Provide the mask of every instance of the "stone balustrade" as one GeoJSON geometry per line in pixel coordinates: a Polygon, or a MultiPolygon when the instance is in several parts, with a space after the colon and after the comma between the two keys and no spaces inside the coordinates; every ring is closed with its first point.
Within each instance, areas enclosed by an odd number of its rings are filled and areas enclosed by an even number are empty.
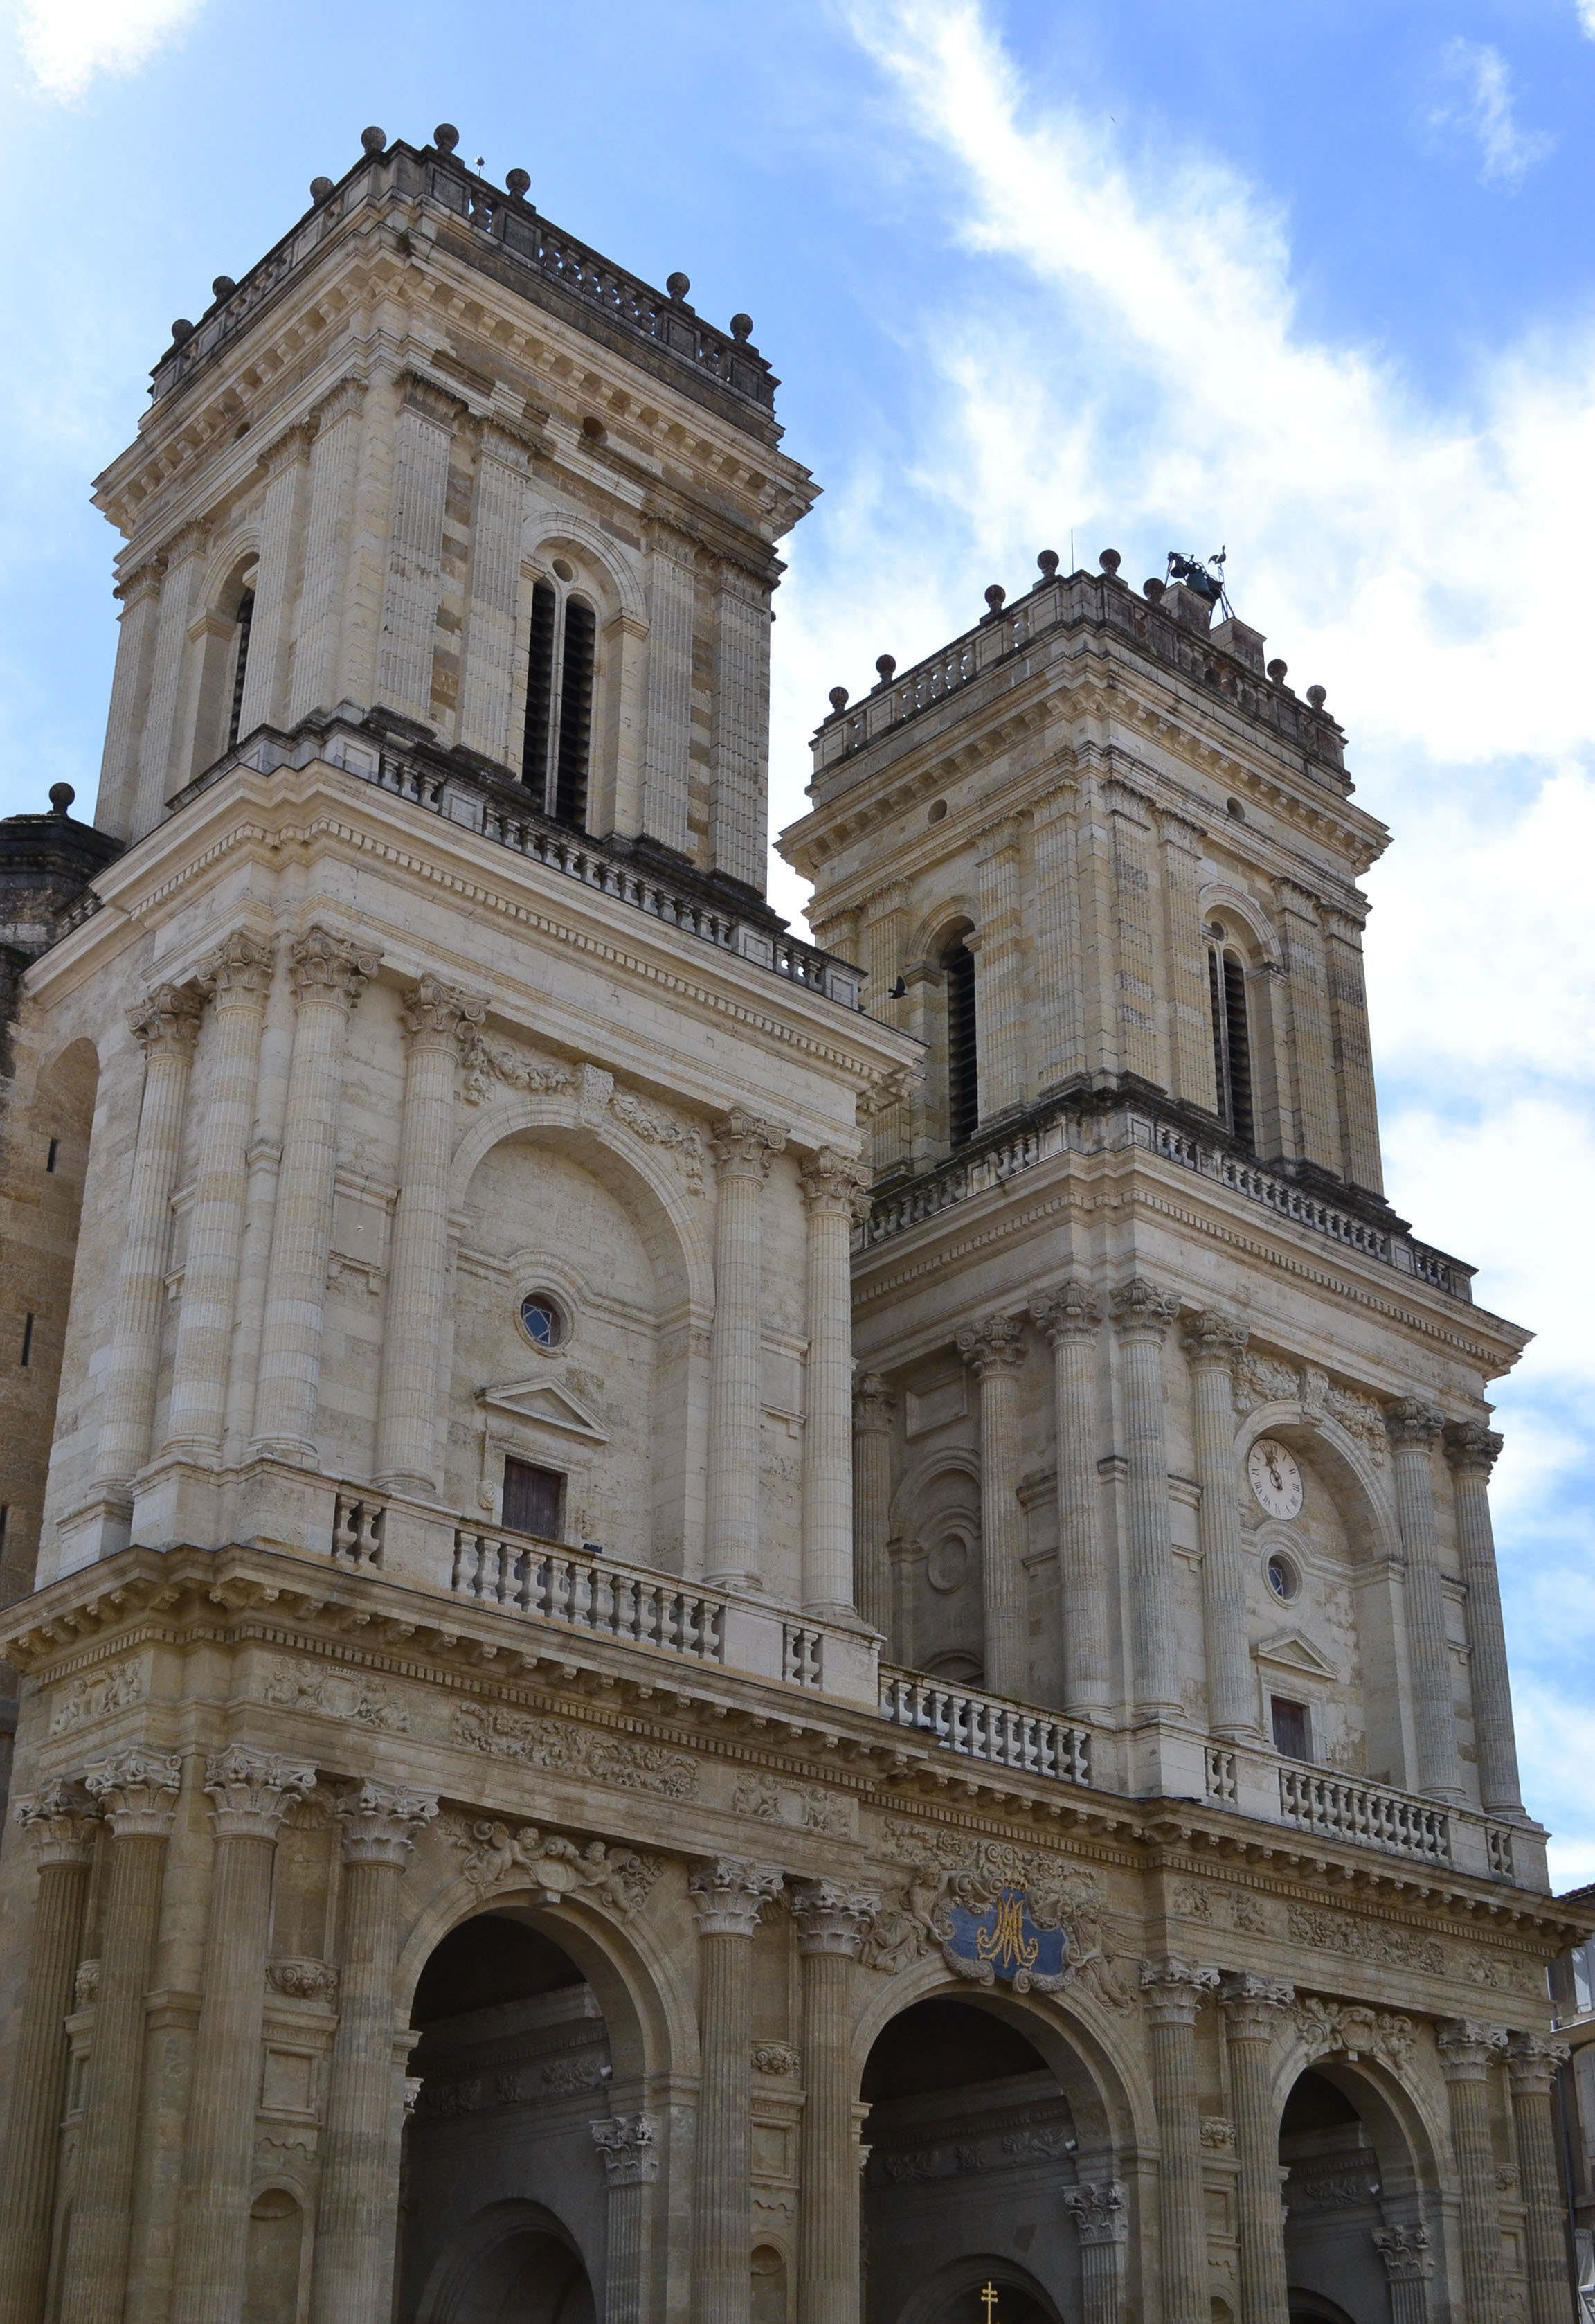
{"type": "Polygon", "coordinates": [[[1086,1786],[1092,1783],[1090,1730],[1039,1711],[961,1689],[950,1688],[904,1671],[883,1668],[880,1678],[880,1711],[892,1724],[930,1738],[951,1753],[1022,1772],[1086,1786]]]}

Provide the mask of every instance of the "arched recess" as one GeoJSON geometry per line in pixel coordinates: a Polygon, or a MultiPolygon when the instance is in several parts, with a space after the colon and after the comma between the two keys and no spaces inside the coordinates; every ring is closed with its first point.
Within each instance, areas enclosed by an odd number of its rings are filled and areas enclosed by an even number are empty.
{"type": "Polygon", "coordinates": [[[637,569],[597,525],[573,511],[529,506],[523,523],[510,714],[516,765],[527,779],[524,750],[535,597],[538,584],[590,608],[595,622],[585,827],[594,835],[637,831],[642,700],[648,632],[646,598],[637,569]]]}
{"type": "Polygon", "coordinates": [[[416,2324],[594,2324],[597,2303],[582,2256],[564,2222],[545,2206],[526,2198],[489,2202],[466,2220],[424,2288],[415,2312],[416,2324]]]}
{"type": "Polygon", "coordinates": [[[999,2296],[996,2313],[1001,2324],[1065,2324],[1064,2314],[1051,2294],[1025,2266],[1004,2255],[975,2252],[936,2268],[892,2319],[881,2318],[878,2324],[964,2324],[978,2313],[978,2293],[988,2282],[995,2286],[999,2296]]]}
{"type": "Polygon", "coordinates": [[[1198,911],[1205,925],[1216,918],[1224,919],[1231,937],[1242,937],[1242,948],[1250,954],[1249,966],[1265,963],[1272,966],[1282,966],[1283,955],[1279,938],[1263,908],[1247,892],[1224,882],[1216,881],[1205,884],[1198,893],[1198,911]]]}
{"type": "Polygon", "coordinates": [[[921,1163],[942,1157],[967,1133],[979,1112],[979,981],[974,953],[977,946],[978,907],[976,899],[959,895],[944,898],[919,919],[906,949],[903,973],[908,994],[907,1029],[926,1045],[925,1073],[913,1096],[915,1159],[921,1163]],[[961,975],[949,978],[949,961],[956,954],[961,961],[961,975]]]}
{"type": "Polygon", "coordinates": [[[1283,1155],[1288,1125],[1294,1121],[1288,999],[1281,947],[1274,929],[1255,900],[1240,890],[1216,881],[1203,889],[1199,898],[1214,1056],[1215,1107],[1224,1126],[1244,1149],[1266,1157],[1283,1155]]]}
{"type": "Polygon", "coordinates": [[[245,2289],[241,2324],[298,2324],[308,2288],[309,2242],[305,2231],[309,2211],[304,2190],[281,2176],[270,2178],[254,2191],[246,2235],[245,2289]]]}
{"type": "Polygon", "coordinates": [[[260,540],[256,524],[240,526],[207,561],[196,620],[190,626],[188,645],[197,660],[192,687],[192,732],[179,764],[182,771],[171,788],[206,770],[231,746],[234,711],[241,696],[251,641],[255,586],[259,573],[260,540]]]}
{"type": "Polygon", "coordinates": [[[982,1547],[980,1463],[970,1449],[949,1445],[908,1468],[892,1498],[888,1537],[895,1545],[899,1601],[895,1609],[900,1650],[912,1665],[960,1684],[978,1684],[984,1666],[980,1562],[982,1547]],[[959,1559],[956,1545],[966,1545],[966,1554],[959,1559]],[[961,1655],[969,1667],[960,1667],[955,1658],[961,1655]]]}

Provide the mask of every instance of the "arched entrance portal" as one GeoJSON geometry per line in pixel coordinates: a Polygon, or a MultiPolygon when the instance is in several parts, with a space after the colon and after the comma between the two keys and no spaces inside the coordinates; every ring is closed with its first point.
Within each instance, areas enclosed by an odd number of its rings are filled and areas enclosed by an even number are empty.
{"type": "Polygon", "coordinates": [[[1423,2205],[1407,2141],[1387,2101],[1350,2067],[1328,2061],[1297,2077],[1282,2114],[1279,2151],[1284,2179],[1286,2264],[1290,2324],[1389,2324],[1391,2288],[1378,2239],[1398,2228],[1409,2235],[1423,2228],[1423,2205]]]}
{"type": "Polygon", "coordinates": [[[1018,2024],[969,2001],[938,1996],[912,2006],[885,2025],[871,2050],[860,2092],[869,2110],[863,2135],[870,2152],[863,2190],[864,2324],[982,2324],[981,2286],[991,2281],[998,2293],[995,2324],[1059,2324],[1080,2314],[1079,2257],[1059,2186],[1075,2179],[1076,2128],[1068,2100],[1052,2072],[1018,2024]]]}
{"type": "Polygon", "coordinates": [[[474,1916],[452,1931],[431,1955],[417,1986],[411,2020],[419,2034],[410,2065],[421,2086],[405,2137],[399,2315],[402,2324],[595,2324],[594,2285],[602,2283],[605,2224],[603,2172],[590,2125],[609,2112],[610,2040],[596,1997],[577,1966],[559,1946],[510,1907],[474,1916]]]}

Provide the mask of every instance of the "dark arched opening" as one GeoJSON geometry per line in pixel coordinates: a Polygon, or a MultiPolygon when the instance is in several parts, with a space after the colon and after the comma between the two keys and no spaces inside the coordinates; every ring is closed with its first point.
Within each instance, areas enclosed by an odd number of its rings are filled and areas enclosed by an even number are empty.
{"type": "Polygon", "coordinates": [[[975,958],[961,932],[949,945],[941,956],[945,981],[949,1136],[954,1148],[971,1139],[979,1125],[980,1102],[975,958]]]}
{"type": "Polygon", "coordinates": [[[1299,2077],[1288,2095],[1281,2119],[1279,2158],[1284,2173],[1285,2236],[1289,2324],[1387,2324],[1390,2312],[1389,2284],[1374,2236],[1387,2226],[1387,2190],[1373,2135],[1353,2099],[1339,2083],[1310,2070],[1299,2077]]]}

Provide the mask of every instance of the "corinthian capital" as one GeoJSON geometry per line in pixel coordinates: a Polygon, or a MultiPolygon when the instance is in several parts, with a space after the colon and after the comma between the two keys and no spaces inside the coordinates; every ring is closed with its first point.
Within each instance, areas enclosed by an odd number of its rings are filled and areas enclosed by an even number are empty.
{"type": "Polygon", "coordinates": [[[1103,1322],[1100,1305],[1083,1283],[1071,1277],[1051,1291],[1033,1295],[1029,1304],[1031,1317],[1054,1347],[1067,1341],[1091,1338],[1103,1322]]]}
{"type": "Polygon", "coordinates": [[[1246,1346],[1250,1333],[1244,1326],[1215,1309],[1204,1309],[1186,1318],[1182,1329],[1187,1353],[1193,1369],[1227,1369],[1246,1346]]]}
{"type": "Polygon", "coordinates": [[[1126,2189],[1121,2182],[1110,2181],[1103,2185],[1081,2184],[1062,2189],[1064,2205],[1073,2215],[1081,2246],[1122,2244],[1127,2240],[1128,2227],[1126,2189]]]}
{"type": "Polygon", "coordinates": [[[1511,2035],[1507,2051],[1510,2085],[1515,2095],[1548,2095],[1558,2069],[1568,2062],[1572,2054],[1570,2043],[1518,2032],[1511,2035]]]}
{"type": "Polygon", "coordinates": [[[85,1769],[83,1785],[101,1804],[116,1837],[151,1837],[164,1840],[170,1837],[181,1781],[181,1760],[176,1756],[126,1750],[85,1769]]]}
{"type": "Polygon", "coordinates": [[[729,1934],[751,1939],[765,1904],[780,1892],[783,1878],[782,1868],[732,1858],[716,1857],[700,1865],[689,1877],[688,1891],[697,1913],[701,1936],[729,1934]]]}
{"type": "Polygon", "coordinates": [[[1398,1448],[1415,1446],[1426,1450],[1439,1438],[1444,1425],[1443,1413],[1421,1397],[1410,1396],[1394,1400],[1385,1407],[1385,1424],[1391,1443],[1398,1448]]]}
{"type": "Polygon", "coordinates": [[[1282,2014],[1295,2000],[1295,1987],[1288,1980],[1238,1972],[1226,1975],[1222,1981],[1220,1998],[1233,2039],[1270,2041],[1282,2014]]]}
{"type": "Polygon", "coordinates": [[[368,982],[376,975],[381,956],[379,951],[340,937],[320,925],[312,925],[291,946],[289,973],[296,999],[302,1006],[307,1001],[334,1001],[352,1011],[368,982]]]}
{"type": "Polygon", "coordinates": [[[1503,1447],[1503,1437],[1479,1422],[1447,1424],[1444,1430],[1444,1449],[1447,1460],[1458,1475],[1476,1475],[1488,1479],[1503,1447]]]}
{"type": "Polygon", "coordinates": [[[1148,1338],[1161,1342],[1170,1323],[1179,1312],[1178,1296],[1162,1291],[1145,1277],[1137,1274],[1114,1291],[1109,1303],[1114,1320],[1123,1338],[1148,1338]]]}
{"type": "Polygon", "coordinates": [[[1507,2028],[1488,2022],[1459,2018],[1439,2021],[1435,2030],[1443,2075],[1446,2080],[1485,2080],[1491,2063],[1507,2052],[1508,2038],[1507,2028]]]}
{"type": "Polygon", "coordinates": [[[284,1816],[316,1784],[314,1768],[275,1755],[235,1746],[207,1758],[205,1790],[215,1804],[214,1828],[217,1840],[237,1837],[274,1840],[284,1816]]]}
{"type": "Polygon", "coordinates": [[[261,941],[242,927],[230,933],[197,972],[197,985],[205,996],[219,1005],[234,1001],[261,1006],[271,980],[275,949],[273,943],[261,941]]]}
{"type": "Polygon", "coordinates": [[[35,1794],[23,1795],[15,1802],[14,1819],[32,1840],[40,1869],[53,1866],[82,1866],[89,1861],[100,1809],[96,1802],[77,1785],[57,1781],[35,1794]]]}
{"type": "Polygon", "coordinates": [[[715,1127],[709,1145],[719,1178],[738,1177],[765,1179],[772,1157],[784,1149],[785,1134],[740,1106],[735,1106],[715,1127]]]}
{"type": "Polygon", "coordinates": [[[1220,1971],[1215,1967],[1192,1963],[1175,1957],[1141,1961],[1139,1978],[1149,2020],[1153,2025],[1193,2024],[1203,2000],[1219,1986],[1220,1971]]]}
{"type": "Polygon", "coordinates": [[[1400,2226],[1372,2231],[1372,2241],[1383,2263],[1390,2283],[1427,2281],[1434,2270],[1427,2227],[1421,2223],[1409,2227],[1400,2226]]]}
{"type": "Polygon", "coordinates": [[[800,1173],[800,1186],[809,1212],[841,1212],[857,1221],[868,1217],[870,1207],[869,1176],[858,1161],[829,1146],[820,1148],[800,1173]]]}
{"type": "Polygon", "coordinates": [[[958,1351],[980,1380],[996,1372],[1016,1370],[1025,1359],[1021,1320],[998,1313],[958,1330],[955,1339],[958,1351]]]}
{"type": "Polygon", "coordinates": [[[866,1371],[856,1376],[853,1395],[854,1428],[860,1434],[885,1434],[890,1433],[896,1400],[888,1391],[883,1375],[866,1371]]]}
{"type": "Polygon", "coordinates": [[[434,1046],[456,1047],[467,1030],[479,1027],[485,1019],[487,1005],[485,998],[470,994],[425,973],[411,989],[400,1011],[400,1020],[411,1047],[434,1046]]]}
{"type": "Polygon", "coordinates": [[[881,1906],[879,1894],[852,1889],[843,1882],[821,1878],[795,1882],[792,1894],[792,1913],[798,1932],[800,1954],[833,1954],[857,1959],[863,1942],[881,1906]]]}
{"type": "Polygon", "coordinates": [[[335,1812],[343,1828],[343,1856],[347,1864],[383,1864],[402,1867],[412,1851],[416,1835],[439,1812],[436,1795],[371,1780],[346,1786],[338,1794],[335,1812]]]}
{"type": "Polygon", "coordinates": [[[148,1059],[165,1055],[187,1061],[192,1056],[206,997],[197,984],[161,983],[153,988],[142,1002],[127,1012],[130,1029],[148,1059]]]}
{"type": "Polygon", "coordinates": [[[592,2138],[603,2159],[607,2185],[611,2189],[647,2183],[656,2179],[659,2166],[658,2151],[659,2118],[651,2113],[641,2112],[590,2123],[592,2138]]]}

